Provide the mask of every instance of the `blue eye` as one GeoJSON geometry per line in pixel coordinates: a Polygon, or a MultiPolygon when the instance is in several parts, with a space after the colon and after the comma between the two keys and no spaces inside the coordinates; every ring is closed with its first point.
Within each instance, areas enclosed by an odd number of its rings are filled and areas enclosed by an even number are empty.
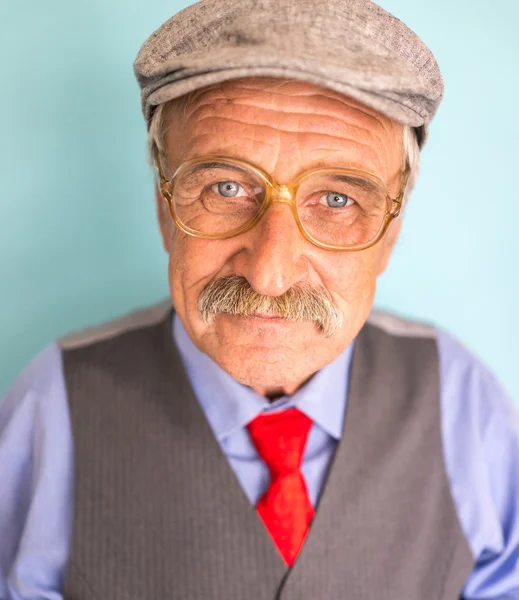
{"type": "Polygon", "coordinates": [[[238,196],[241,186],[237,183],[233,181],[227,181],[217,184],[218,193],[224,197],[233,198],[238,196]]]}
{"type": "Polygon", "coordinates": [[[329,207],[334,208],[338,208],[347,206],[352,200],[348,195],[342,194],[334,192],[328,192],[326,195],[326,202],[329,207]]]}

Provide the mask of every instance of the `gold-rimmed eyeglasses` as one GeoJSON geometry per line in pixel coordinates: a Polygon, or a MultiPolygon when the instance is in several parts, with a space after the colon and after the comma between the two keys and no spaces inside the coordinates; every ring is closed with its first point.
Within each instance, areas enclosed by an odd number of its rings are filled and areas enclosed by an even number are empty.
{"type": "Polygon", "coordinates": [[[395,199],[391,197],[385,184],[373,173],[353,168],[320,168],[305,172],[289,184],[281,185],[262,169],[240,159],[216,155],[200,156],[182,163],[169,180],[165,176],[156,150],[155,159],[161,194],[167,203],[171,217],[178,228],[190,236],[212,239],[224,239],[240,235],[254,227],[274,202],[283,202],[289,205],[301,234],[309,241],[320,248],[343,251],[359,251],[376,244],[384,235],[392,220],[399,216],[409,176],[409,169],[404,170],[402,188],[395,199]]]}

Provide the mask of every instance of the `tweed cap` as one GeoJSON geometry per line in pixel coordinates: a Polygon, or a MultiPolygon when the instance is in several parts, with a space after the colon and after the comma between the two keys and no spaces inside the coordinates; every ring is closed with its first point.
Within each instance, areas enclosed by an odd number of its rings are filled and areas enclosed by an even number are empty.
{"type": "Polygon", "coordinates": [[[265,76],[307,81],[345,94],[401,123],[414,127],[421,148],[427,136],[428,127],[443,97],[443,81],[436,61],[431,51],[414,32],[399,20],[370,0],[202,0],[177,13],[149,37],[140,50],[134,64],[134,70],[141,89],[143,113],[149,127],[156,106],[194,90],[230,79],[265,76]]]}

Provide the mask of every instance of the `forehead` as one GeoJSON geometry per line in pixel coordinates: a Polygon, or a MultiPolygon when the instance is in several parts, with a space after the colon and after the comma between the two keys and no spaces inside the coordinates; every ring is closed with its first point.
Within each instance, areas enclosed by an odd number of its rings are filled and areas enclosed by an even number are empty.
{"type": "Polygon", "coordinates": [[[250,161],[270,172],[279,180],[293,178],[306,170],[323,166],[350,166],[369,170],[389,183],[394,174],[399,174],[402,166],[402,126],[376,111],[334,91],[304,82],[262,78],[231,81],[199,90],[173,103],[168,109],[166,144],[170,160],[175,163],[206,154],[222,154],[250,161]]]}

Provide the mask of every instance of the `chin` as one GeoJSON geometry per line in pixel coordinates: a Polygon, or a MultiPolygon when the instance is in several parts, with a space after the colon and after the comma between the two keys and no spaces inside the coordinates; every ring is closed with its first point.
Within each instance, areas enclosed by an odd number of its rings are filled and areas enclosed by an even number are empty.
{"type": "Polygon", "coordinates": [[[224,363],[219,365],[225,370],[237,381],[242,384],[257,390],[270,390],[278,388],[287,390],[293,387],[297,387],[320,367],[314,368],[308,365],[297,363],[297,368],[291,367],[287,369],[287,364],[284,360],[276,362],[267,362],[253,356],[245,359],[230,361],[226,355],[224,363]],[[310,374],[307,369],[311,370],[310,374]]]}
{"type": "Polygon", "coordinates": [[[322,340],[320,345],[314,339],[314,344],[303,343],[299,346],[266,345],[258,346],[249,345],[245,346],[236,345],[213,348],[208,353],[217,364],[237,381],[256,390],[284,389],[287,394],[292,393],[317,371],[336,358],[343,349],[328,345],[322,340]]]}

